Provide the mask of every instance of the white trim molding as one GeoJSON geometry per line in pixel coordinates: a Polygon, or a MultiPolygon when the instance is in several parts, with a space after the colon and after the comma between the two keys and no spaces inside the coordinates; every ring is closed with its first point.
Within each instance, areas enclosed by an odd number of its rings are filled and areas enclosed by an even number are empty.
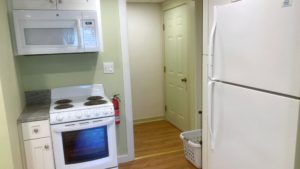
{"type": "Polygon", "coordinates": [[[134,159],[134,146],[133,125],[133,121],[132,100],[131,86],[130,67],[129,58],[128,45],[127,16],[127,12],[126,8],[127,8],[126,0],[119,0],[119,8],[120,28],[121,42],[122,54],[123,72],[124,94],[124,98],[126,117],[126,121],[127,151],[128,155],[121,155],[118,157],[119,161],[119,163],[122,163],[135,160],[134,159]]]}
{"type": "Polygon", "coordinates": [[[130,155],[127,154],[123,154],[125,155],[118,155],[118,162],[119,164],[124,163],[131,161],[133,160],[128,156],[130,155]]]}

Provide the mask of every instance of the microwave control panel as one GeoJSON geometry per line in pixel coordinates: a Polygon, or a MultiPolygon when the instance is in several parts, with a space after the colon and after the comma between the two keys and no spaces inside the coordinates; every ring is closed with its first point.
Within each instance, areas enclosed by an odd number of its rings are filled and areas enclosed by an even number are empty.
{"type": "Polygon", "coordinates": [[[85,48],[96,48],[98,44],[97,43],[97,33],[96,35],[97,29],[96,31],[97,27],[95,21],[96,20],[83,20],[83,36],[85,48]]]}

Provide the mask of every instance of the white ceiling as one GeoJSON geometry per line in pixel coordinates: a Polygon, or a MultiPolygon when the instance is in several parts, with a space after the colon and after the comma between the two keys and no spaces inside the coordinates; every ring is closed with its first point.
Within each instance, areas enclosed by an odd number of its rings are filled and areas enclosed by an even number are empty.
{"type": "Polygon", "coordinates": [[[164,0],[127,0],[127,2],[132,2],[139,3],[137,2],[142,3],[160,3],[166,1],[164,0]]]}

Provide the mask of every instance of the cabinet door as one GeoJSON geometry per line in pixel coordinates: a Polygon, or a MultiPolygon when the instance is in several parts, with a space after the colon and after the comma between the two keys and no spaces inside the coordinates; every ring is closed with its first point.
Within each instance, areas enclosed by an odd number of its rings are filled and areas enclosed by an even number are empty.
{"type": "Polygon", "coordinates": [[[56,9],[56,0],[13,0],[13,9],[56,9]]]}
{"type": "Polygon", "coordinates": [[[43,139],[38,139],[26,141],[24,143],[27,166],[27,169],[54,169],[53,151],[52,147],[51,140],[50,138],[41,138],[43,139]]]}
{"type": "Polygon", "coordinates": [[[57,9],[62,10],[96,10],[100,8],[100,1],[98,0],[57,0],[57,9]]]}

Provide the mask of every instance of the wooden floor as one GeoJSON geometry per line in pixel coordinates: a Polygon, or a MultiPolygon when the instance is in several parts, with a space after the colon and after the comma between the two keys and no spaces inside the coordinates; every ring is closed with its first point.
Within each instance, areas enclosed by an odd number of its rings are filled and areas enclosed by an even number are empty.
{"type": "Polygon", "coordinates": [[[179,137],[181,131],[176,128],[172,125],[166,121],[162,120],[163,121],[158,121],[146,123],[138,124],[134,126],[135,142],[135,154],[136,158],[135,161],[120,165],[119,169],[197,169],[185,159],[183,152],[183,147],[182,142],[179,137]]]}
{"type": "Polygon", "coordinates": [[[182,151],[178,152],[177,152],[164,155],[147,158],[133,161],[133,162],[122,164],[119,167],[119,169],[196,169],[193,165],[186,161],[186,159],[185,159],[182,151]]]}

